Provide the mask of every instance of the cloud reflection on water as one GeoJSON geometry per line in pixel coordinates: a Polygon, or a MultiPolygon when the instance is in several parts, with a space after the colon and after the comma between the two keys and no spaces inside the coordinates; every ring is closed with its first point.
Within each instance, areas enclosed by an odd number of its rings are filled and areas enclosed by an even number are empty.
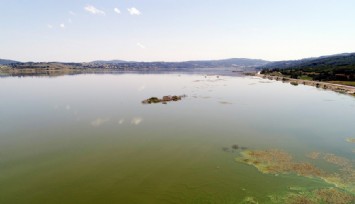
{"type": "Polygon", "coordinates": [[[140,117],[136,117],[131,120],[131,124],[136,125],[138,125],[144,120],[140,117]]]}
{"type": "Polygon", "coordinates": [[[120,125],[124,123],[125,119],[123,118],[119,120],[118,123],[120,125]]]}
{"type": "Polygon", "coordinates": [[[101,117],[98,118],[91,122],[91,125],[94,127],[98,127],[110,121],[110,118],[99,118],[101,117]]]}

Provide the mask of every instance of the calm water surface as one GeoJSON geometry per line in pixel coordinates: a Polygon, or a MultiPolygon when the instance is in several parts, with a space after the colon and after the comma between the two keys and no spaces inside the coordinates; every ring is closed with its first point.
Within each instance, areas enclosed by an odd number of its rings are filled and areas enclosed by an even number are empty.
{"type": "Polygon", "coordinates": [[[242,203],[245,198],[251,197],[260,203],[270,203],[270,195],[286,192],[290,186],[311,187],[328,187],[332,185],[322,181],[298,176],[262,174],[255,167],[235,161],[241,151],[230,151],[233,144],[257,150],[274,149],[285,150],[298,159],[310,162],[315,162],[306,157],[307,153],[314,151],[334,154],[355,162],[355,144],[347,142],[346,138],[355,138],[355,97],[348,96],[303,85],[297,86],[253,77],[213,76],[178,74],[121,74],[117,75],[81,75],[50,78],[0,78],[0,203],[242,203]],[[177,95],[188,95],[182,101],[163,104],[142,105],[141,101],[152,96],[177,95]]]}

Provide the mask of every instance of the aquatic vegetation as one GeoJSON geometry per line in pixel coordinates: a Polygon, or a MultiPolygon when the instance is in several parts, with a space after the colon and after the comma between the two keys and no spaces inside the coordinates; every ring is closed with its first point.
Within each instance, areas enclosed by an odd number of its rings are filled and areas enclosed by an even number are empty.
{"type": "Polygon", "coordinates": [[[355,143],[355,138],[347,138],[346,141],[350,143],[355,143]]]}
{"type": "Polygon", "coordinates": [[[222,150],[226,152],[229,152],[231,150],[227,147],[222,147],[222,150]]]}
{"type": "Polygon", "coordinates": [[[331,163],[338,166],[344,167],[351,166],[351,164],[350,160],[347,159],[343,157],[337,156],[333,154],[325,154],[323,157],[323,159],[329,163],[331,163]]]}
{"type": "Polygon", "coordinates": [[[239,145],[235,144],[233,144],[232,147],[232,149],[236,150],[239,149],[239,145]]]}
{"type": "Polygon", "coordinates": [[[226,152],[230,152],[233,153],[237,152],[241,150],[241,151],[245,151],[247,148],[248,147],[241,146],[237,144],[234,144],[229,147],[222,147],[222,151],[226,152]]]}
{"type": "Polygon", "coordinates": [[[305,162],[297,162],[293,160],[292,156],[288,153],[281,150],[272,149],[268,150],[250,150],[241,152],[241,157],[237,158],[237,161],[251,165],[257,168],[261,172],[267,174],[295,174],[301,176],[313,178],[317,178],[321,179],[327,183],[332,184],[351,193],[355,193],[355,171],[352,164],[352,161],[346,158],[327,153],[323,154],[316,152],[312,152],[307,155],[307,157],[315,159],[321,159],[325,161],[338,167],[338,171],[329,173],[324,170],[320,169],[312,164],[305,162]]]}
{"type": "Polygon", "coordinates": [[[321,189],[317,189],[310,191],[306,190],[302,190],[298,192],[289,192],[283,195],[273,195],[269,196],[271,200],[272,203],[279,203],[285,204],[283,203],[292,204],[316,204],[320,203],[335,204],[352,204],[355,200],[355,196],[349,193],[340,190],[335,188],[323,188],[321,189]]]}
{"type": "Polygon", "coordinates": [[[266,151],[261,150],[253,151],[251,150],[242,152],[242,157],[237,160],[254,166],[260,171],[264,173],[276,174],[283,173],[293,173],[304,176],[319,176],[323,174],[322,171],[311,164],[307,163],[300,163],[294,162],[291,155],[286,152],[279,150],[273,149],[269,150],[264,150],[266,151]]]}
{"type": "Polygon", "coordinates": [[[309,158],[314,159],[312,160],[318,159],[321,153],[319,152],[310,152],[312,153],[308,153],[306,156],[309,158]]]}
{"type": "Polygon", "coordinates": [[[337,172],[333,173],[329,173],[320,177],[324,180],[329,183],[331,183],[339,187],[347,190],[351,192],[355,192],[355,171],[353,167],[353,162],[349,159],[332,154],[328,153],[322,153],[324,154],[319,153],[315,159],[321,159],[326,162],[334,165],[339,167],[337,172]]]}
{"type": "Polygon", "coordinates": [[[335,204],[347,204],[354,203],[355,201],[355,196],[338,190],[334,188],[329,188],[331,189],[323,189],[315,190],[313,193],[318,199],[319,200],[326,203],[335,204]]]}
{"type": "Polygon", "coordinates": [[[284,203],[293,204],[315,204],[317,203],[314,198],[311,197],[307,195],[301,194],[290,194],[290,196],[289,194],[285,200],[287,201],[284,203]]]}

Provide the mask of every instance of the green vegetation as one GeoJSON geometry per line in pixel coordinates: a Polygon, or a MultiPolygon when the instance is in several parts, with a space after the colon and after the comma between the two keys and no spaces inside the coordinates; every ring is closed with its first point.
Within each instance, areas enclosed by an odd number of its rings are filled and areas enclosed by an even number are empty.
{"type": "Polygon", "coordinates": [[[351,86],[355,86],[355,81],[329,81],[329,83],[331,83],[343,85],[351,86]]]}
{"type": "Polygon", "coordinates": [[[324,57],[294,61],[287,61],[271,63],[268,65],[264,66],[261,72],[263,74],[279,73],[285,76],[296,79],[300,79],[322,81],[335,81],[339,83],[343,83],[346,82],[346,85],[354,86],[355,82],[355,53],[350,54],[344,54],[332,56],[324,57]]]}
{"type": "Polygon", "coordinates": [[[303,76],[299,76],[299,79],[306,80],[312,80],[312,78],[306,75],[301,75],[303,76]]]}

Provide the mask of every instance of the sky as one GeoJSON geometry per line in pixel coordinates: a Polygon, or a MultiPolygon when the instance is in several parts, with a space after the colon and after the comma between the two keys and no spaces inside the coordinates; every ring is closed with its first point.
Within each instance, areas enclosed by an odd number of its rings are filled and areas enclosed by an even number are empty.
{"type": "Polygon", "coordinates": [[[355,52],[355,0],[349,0],[103,0],[0,0],[0,58],[24,61],[43,61],[86,62],[96,60],[111,60],[115,59],[141,61],[174,61],[220,59],[231,58],[249,58],[271,60],[287,60],[349,52],[355,52]]]}

